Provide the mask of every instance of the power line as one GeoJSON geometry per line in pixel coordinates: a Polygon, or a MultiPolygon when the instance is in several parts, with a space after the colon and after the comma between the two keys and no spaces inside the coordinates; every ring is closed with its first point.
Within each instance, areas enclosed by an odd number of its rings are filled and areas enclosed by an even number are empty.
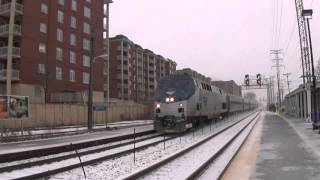
{"type": "Polygon", "coordinates": [[[314,1],[315,0],[312,0],[310,4],[310,6],[312,6],[314,1]]]}
{"type": "Polygon", "coordinates": [[[281,0],[280,13],[279,22],[278,33],[277,37],[278,36],[277,48],[279,48],[280,42],[280,38],[281,40],[280,35],[281,37],[282,22],[283,7],[283,0],[281,0]]]}
{"type": "Polygon", "coordinates": [[[276,13],[275,8],[275,3],[276,5],[275,1],[277,0],[273,0],[272,3],[272,25],[273,23],[272,28],[272,41],[271,48],[274,48],[275,40],[275,27],[276,29],[275,24],[275,16],[276,18],[275,13],[276,13]]]}
{"type": "Polygon", "coordinates": [[[285,58],[286,56],[287,58],[288,50],[288,49],[292,41],[293,35],[295,31],[296,33],[296,27],[295,29],[296,22],[294,19],[292,29],[290,34],[289,39],[286,46],[285,51],[284,57],[285,55],[284,60],[285,58]]]}

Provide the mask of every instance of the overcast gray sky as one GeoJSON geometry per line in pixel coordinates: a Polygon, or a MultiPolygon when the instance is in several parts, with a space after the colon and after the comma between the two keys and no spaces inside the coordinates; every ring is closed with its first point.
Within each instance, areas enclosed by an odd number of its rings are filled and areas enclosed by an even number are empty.
{"type": "MultiPolygon", "coordinates": [[[[238,84],[242,83],[245,73],[253,75],[260,73],[267,76],[275,75],[275,69],[271,69],[272,63],[270,49],[278,48],[283,49],[285,58],[283,63],[286,67],[281,71],[294,73],[290,78],[293,82],[293,87],[297,87],[302,80],[298,78],[302,74],[298,38],[298,33],[294,0],[225,0],[221,1],[213,0],[114,0],[110,7],[110,37],[119,34],[123,34],[143,47],[176,61],[179,69],[188,67],[214,79],[225,80],[235,80],[238,84]]],[[[320,2],[316,0],[304,0],[304,8],[314,8],[314,14],[311,24],[315,59],[318,60],[320,55],[320,2]]]]}

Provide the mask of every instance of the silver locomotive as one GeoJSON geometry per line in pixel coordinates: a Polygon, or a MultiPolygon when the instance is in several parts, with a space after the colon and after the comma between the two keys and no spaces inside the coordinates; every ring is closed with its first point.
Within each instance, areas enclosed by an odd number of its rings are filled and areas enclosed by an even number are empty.
{"type": "Polygon", "coordinates": [[[155,104],[154,113],[155,117],[154,124],[154,128],[159,132],[172,133],[183,132],[196,126],[201,122],[209,119],[220,118],[230,113],[249,110],[257,107],[257,104],[244,99],[241,97],[227,94],[217,87],[213,86],[202,78],[198,78],[188,73],[174,73],[159,80],[155,95],[155,104]]]}

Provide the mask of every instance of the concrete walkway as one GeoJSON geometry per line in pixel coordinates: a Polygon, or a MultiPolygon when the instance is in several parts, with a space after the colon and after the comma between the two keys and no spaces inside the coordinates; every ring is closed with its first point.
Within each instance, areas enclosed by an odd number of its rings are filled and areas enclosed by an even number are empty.
{"type": "Polygon", "coordinates": [[[276,114],[270,113],[266,113],[264,117],[259,150],[255,168],[250,179],[259,180],[305,180],[320,180],[320,162],[319,158],[312,147],[310,147],[306,141],[302,139],[298,132],[293,127],[291,122],[289,125],[288,121],[276,114]]]}

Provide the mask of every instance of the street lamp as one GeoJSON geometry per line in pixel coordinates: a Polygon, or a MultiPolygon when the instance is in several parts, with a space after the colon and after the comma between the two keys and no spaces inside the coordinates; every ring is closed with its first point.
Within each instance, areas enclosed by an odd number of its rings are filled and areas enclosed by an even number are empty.
{"type": "MultiPolygon", "coordinates": [[[[106,115],[106,129],[108,129],[107,120],[108,122],[109,106],[110,90],[109,85],[110,87],[110,64],[109,59],[110,57],[108,56],[105,63],[104,68],[105,66],[106,73],[105,71],[107,78],[104,80],[106,81],[105,84],[106,86],[104,90],[104,96],[105,102],[107,106],[106,112],[105,117],[106,115]]],[[[104,2],[106,5],[106,9],[104,9],[106,12],[106,40],[107,50],[106,48],[107,54],[110,54],[110,50],[109,35],[109,15],[109,5],[114,2],[111,0],[104,0],[104,2]]]]}
{"type": "Polygon", "coordinates": [[[309,19],[312,19],[313,10],[311,9],[304,9],[306,10],[302,10],[302,15],[307,21],[308,33],[310,49],[310,53],[312,69],[312,75],[313,85],[311,89],[311,92],[313,96],[313,111],[311,115],[311,119],[313,117],[314,122],[317,121],[316,114],[317,109],[316,98],[316,80],[314,68],[313,51],[312,46],[312,42],[310,28],[309,19]]]}
{"type": "Polygon", "coordinates": [[[89,89],[88,106],[88,130],[92,130],[93,126],[93,65],[95,62],[95,60],[101,58],[105,60],[109,57],[108,54],[103,54],[98,56],[97,56],[92,59],[92,61],[90,61],[90,66],[89,83],[89,89]]]}

